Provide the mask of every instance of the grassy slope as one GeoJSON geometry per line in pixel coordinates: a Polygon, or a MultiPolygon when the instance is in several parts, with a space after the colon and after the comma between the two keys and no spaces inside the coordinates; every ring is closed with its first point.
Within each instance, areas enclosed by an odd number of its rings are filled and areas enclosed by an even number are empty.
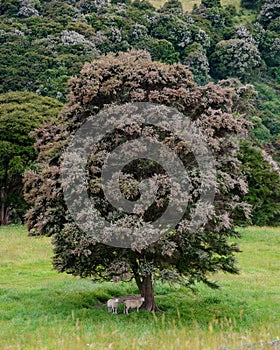
{"type": "MultiPolygon", "coordinates": [[[[104,306],[94,306],[112,296],[135,294],[138,292],[134,285],[105,283],[101,285],[62,274],[57,274],[51,267],[51,247],[49,238],[27,238],[25,228],[12,226],[0,228],[0,349],[122,349],[221,349],[224,345],[231,349],[239,349],[241,344],[248,344],[261,341],[269,341],[280,337],[280,323],[279,319],[280,299],[279,273],[280,269],[280,228],[251,228],[242,230],[243,238],[240,245],[243,251],[238,257],[242,273],[238,276],[220,274],[216,276],[222,286],[221,291],[213,291],[203,286],[198,286],[198,294],[193,294],[180,286],[156,285],[157,302],[166,313],[154,315],[144,312],[137,313],[133,311],[127,316],[122,314],[110,315],[104,306]]],[[[272,349],[271,345],[267,345],[264,349],[272,349]]]]}
{"type": "MultiPolygon", "coordinates": [[[[199,0],[181,0],[184,10],[188,11],[192,10],[193,6],[196,4],[200,4],[201,1],[199,0]]],[[[229,5],[233,5],[237,8],[241,7],[240,6],[240,0],[221,0],[222,5],[225,6],[229,5]]],[[[150,0],[151,3],[157,8],[161,7],[167,0],[150,0]]]]}

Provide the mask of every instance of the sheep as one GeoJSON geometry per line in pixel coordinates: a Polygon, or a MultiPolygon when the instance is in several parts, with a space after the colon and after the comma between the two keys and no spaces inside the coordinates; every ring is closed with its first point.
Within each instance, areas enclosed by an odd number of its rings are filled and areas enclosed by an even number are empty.
{"type": "Polygon", "coordinates": [[[119,299],[117,298],[113,299],[109,299],[107,302],[108,312],[114,313],[117,314],[118,304],[119,306],[119,299]]]}
{"type": "Polygon", "coordinates": [[[146,300],[143,297],[139,299],[129,300],[125,300],[124,303],[125,304],[124,313],[128,314],[128,310],[134,308],[138,309],[137,310],[138,313],[139,311],[139,309],[144,301],[146,300]]]}

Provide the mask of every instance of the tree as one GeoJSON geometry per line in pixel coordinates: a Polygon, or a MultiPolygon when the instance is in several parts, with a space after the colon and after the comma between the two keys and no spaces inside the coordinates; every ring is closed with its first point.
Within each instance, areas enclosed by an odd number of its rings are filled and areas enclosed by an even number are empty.
{"type": "Polygon", "coordinates": [[[11,16],[16,15],[19,9],[19,3],[18,1],[16,2],[12,0],[1,0],[0,5],[0,15],[2,15],[6,14],[11,16]]]}
{"type": "Polygon", "coordinates": [[[262,225],[260,226],[271,225],[278,226],[280,223],[279,217],[280,211],[280,174],[279,169],[276,164],[264,151],[256,147],[254,147],[250,141],[243,141],[241,145],[239,156],[242,163],[242,168],[243,172],[246,176],[249,187],[249,192],[245,197],[247,202],[252,206],[252,212],[251,223],[255,225],[262,225]]]}
{"type": "Polygon", "coordinates": [[[178,14],[178,15],[183,14],[183,8],[182,3],[178,0],[167,0],[164,4],[160,9],[159,11],[161,12],[165,12],[169,13],[178,14]]]}
{"type": "Polygon", "coordinates": [[[57,100],[49,98],[42,97],[32,93],[16,92],[18,93],[8,93],[0,95],[0,175],[1,197],[1,208],[0,225],[8,225],[11,213],[22,218],[26,208],[26,204],[23,199],[23,186],[22,179],[24,171],[36,158],[36,153],[33,147],[34,139],[28,135],[30,132],[44,123],[57,116],[58,112],[62,105],[57,100]]]}
{"type": "Polygon", "coordinates": [[[146,50],[150,53],[152,59],[155,60],[162,62],[171,64],[179,61],[179,53],[175,51],[175,50],[172,44],[168,41],[164,39],[157,39],[146,36],[145,38],[141,40],[133,46],[137,49],[146,50]]]}
{"type": "MultiPolygon", "coordinates": [[[[131,51],[127,53],[110,54],[85,65],[79,76],[71,80],[69,101],[60,115],[59,125],[50,124],[37,131],[37,141],[35,146],[39,153],[37,167],[25,174],[25,198],[32,206],[27,215],[27,225],[31,235],[53,235],[54,253],[53,264],[58,271],[101,280],[130,280],[134,278],[141,294],[145,298],[144,309],[151,311],[158,310],[154,297],[153,282],[156,278],[179,282],[189,286],[200,280],[213,287],[217,285],[209,280],[209,274],[221,270],[236,274],[234,253],[238,251],[237,245],[228,242],[228,238],[237,236],[234,227],[234,219],[237,208],[242,211],[244,205],[239,201],[246,191],[246,184],[240,172],[240,165],[236,155],[236,138],[229,136],[240,135],[247,127],[247,123],[236,115],[237,107],[233,102],[235,93],[233,89],[211,83],[200,87],[195,84],[189,71],[181,64],[168,65],[158,62],[152,62],[148,53],[143,51],[131,51]],[[110,230],[101,231],[105,241],[100,241],[91,234],[91,222],[88,230],[82,230],[71,215],[62,186],[63,177],[62,166],[66,147],[77,131],[91,120],[99,126],[113,122],[107,106],[119,106],[118,118],[127,112],[127,102],[134,102],[137,109],[140,102],[154,103],[177,108],[182,115],[182,122],[189,117],[196,126],[201,129],[209,148],[216,159],[216,171],[213,167],[204,180],[197,161],[188,144],[174,133],[159,126],[133,123],[124,128],[119,126],[96,143],[88,159],[86,167],[86,193],[98,212],[112,225],[118,225],[117,237],[126,234],[128,228],[134,227],[141,244],[131,244],[125,247],[105,244],[112,234],[110,230]],[[139,200],[142,181],[151,180],[152,191],[147,194],[154,193],[155,199],[147,210],[134,210],[131,214],[114,207],[106,197],[101,185],[101,172],[104,160],[113,150],[129,141],[134,142],[145,134],[151,140],[166,145],[179,157],[188,173],[190,182],[187,208],[182,209],[182,217],[173,228],[156,240],[146,243],[140,240],[156,232],[152,224],[168,210],[173,183],[169,181],[166,172],[158,162],[143,158],[133,160],[123,167],[118,183],[125,198],[129,203],[139,200]],[[199,200],[200,195],[210,187],[215,185],[215,196],[203,203],[203,209],[199,200]],[[205,225],[194,230],[192,224],[206,217],[205,225]],[[98,111],[106,113],[104,123],[98,119],[98,111]],[[146,228],[144,234],[140,228],[146,228]]],[[[89,207],[75,195],[81,191],[66,180],[67,191],[74,195],[72,203],[82,207],[79,215],[82,221],[88,216],[89,207]]],[[[183,194],[175,189],[175,200],[183,194]]],[[[80,159],[74,147],[73,156],[80,159]]],[[[69,174],[75,177],[76,172],[72,169],[69,174]]],[[[176,124],[180,120],[175,118],[172,122],[176,124]]],[[[113,177],[110,182],[116,182],[113,177]]]]}
{"type": "Polygon", "coordinates": [[[202,0],[201,2],[201,6],[204,6],[208,8],[217,7],[221,7],[221,1],[219,0],[202,0]]]}
{"type": "Polygon", "coordinates": [[[262,6],[260,14],[258,18],[259,22],[264,25],[265,29],[268,26],[271,21],[279,17],[280,15],[280,4],[278,0],[266,0],[263,6],[262,6]]]}
{"type": "Polygon", "coordinates": [[[186,56],[186,58],[184,62],[185,66],[186,64],[192,73],[193,73],[195,81],[197,84],[202,85],[206,84],[209,80],[209,72],[210,68],[209,67],[209,63],[207,57],[206,52],[200,44],[194,43],[193,43],[186,48],[184,52],[186,56]]]}
{"type": "Polygon", "coordinates": [[[241,6],[244,8],[252,10],[260,10],[261,7],[265,1],[266,0],[241,0],[241,6]]]}
{"type": "Polygon", "coordinates": [[[155,9],[155,8],[149,1],[145,0],[135,0],[132,2],[132,6],[133,6],[139,9],[147,11],[147,10],[151,10],[154,11],[155,9]]]}
{"type": "Polygon", "coordinates": [[[228,40],[223,40],[219,42],[216,46],[215,50],[210,58],[211,75],[217,79],[223,79],[231,77],[240,79],[242,82],[247,82],[253,79],[259,73],[262,66],[262,61],[259,52],[257,48],[254,44],[250,43],[243,39],[232,39],[228,40]]]}
{"type": "Polygon", "coordinates": [[[184,50],[191,44],[195,42],[202,45],[203,48],[208,48],[210,44],[210,38],[208,34],[203,30],[195,25],[182,20],[177,17],[173,14],[164,12],[157,16],[152,26],[150,35],[154,38],[160,39],[164,39],[172,43],[176,51],[176,52],[180,53],[180,57],[181,59],[185,58],[184,54],[184,50]]]}

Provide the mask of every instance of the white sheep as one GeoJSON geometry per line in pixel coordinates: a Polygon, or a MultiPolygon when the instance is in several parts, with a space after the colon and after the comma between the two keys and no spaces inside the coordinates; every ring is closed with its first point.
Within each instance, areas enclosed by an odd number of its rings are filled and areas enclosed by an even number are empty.
{"type": "Polygon", "coordinates": [[[134,308],[138,309],[137,310],[137,312],[139,312],[139,308],[140,308],[142,304],[145,300],[142,296],[141,298],[137,299],[129,300],[125,300],[124,303],[125,304],[124,313],[128,314],[128,310],[134,308]]]}
{"type": "Polygon", "coordinates": [[[119,305],[119,299],[117,298],[113,299],[109,299],[107,302],[108,312],[114,313],[117,314],[117,310],[119,305]]]}

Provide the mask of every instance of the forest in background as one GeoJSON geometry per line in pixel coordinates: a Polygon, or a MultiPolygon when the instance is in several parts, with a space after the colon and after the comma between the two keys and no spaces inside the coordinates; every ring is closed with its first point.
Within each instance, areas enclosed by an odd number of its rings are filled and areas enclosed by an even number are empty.
{"type": "Polygon", "coordinates": [[[0,12],[0,140],[1,224],[23,220],[26,204],[22,197],[22,176],[26,168],[31,167],[36,157],[33,147],[34,139],[29,136],[30,131],[55,117],[67,99],[67,82],[71,76],[79,74],[83,64],[110,52],[128,51],[133,48],[148,50],[153,60],[170,64],[180,62],[190,69],[198,86],[229,79],[226,83],[238,87],[240,96],[247,95],[247,102],[241,113],[254,125],[249,138],[240,142],[239,156],[249,184],[249,192],[244,199],[253,206],[251,223],[259,225],[279,225],[280,204],[279,173],[280,149],[280,104],[279,100],[280,78],[280,5],[278,0],[257,1],[243,0],[237,5],[226,5],[218,0],[202,0],[201,4],[195,4],[191,11],[185,12],[180,1],[170,0],[159,8],[146,1],[129,1],[83,0],[55,1],[23,0],[17,1],[1,0],[0,12]]]}

